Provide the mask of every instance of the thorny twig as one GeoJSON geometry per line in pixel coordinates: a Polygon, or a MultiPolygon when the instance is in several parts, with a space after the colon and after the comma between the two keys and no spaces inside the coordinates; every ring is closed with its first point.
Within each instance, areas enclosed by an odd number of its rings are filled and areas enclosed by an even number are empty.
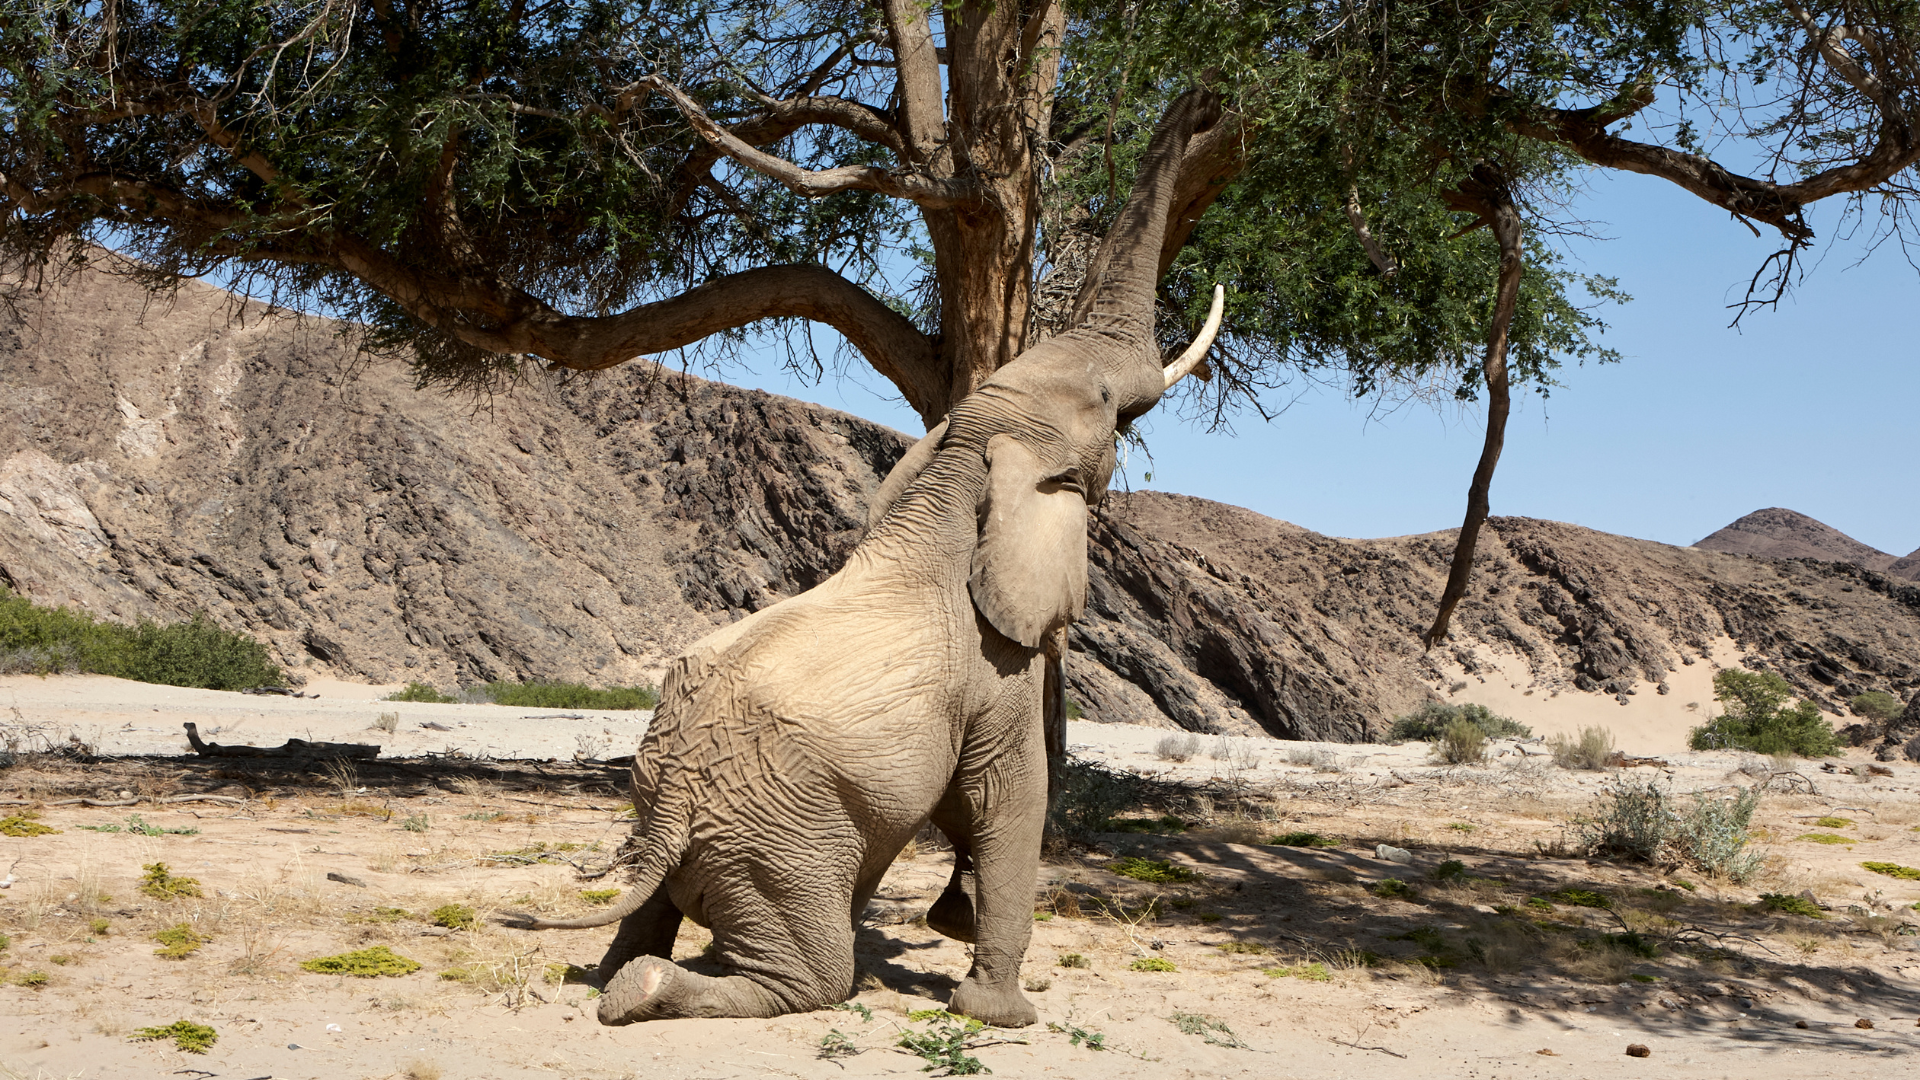
{"type": "Polygon", "coordinates": [[[1407,1055],[1396,1052],[1381,1046],[1359,1046],[1358,1041],[1374,1025],[1370,1022],[1348,1042],[1342,1043],[1336,1038],[1329,1038],[1338,1045],[1343,1045],[1357,1050],[1382,1052],[1399,1059],[1405,1060],[1407,1055]]]}

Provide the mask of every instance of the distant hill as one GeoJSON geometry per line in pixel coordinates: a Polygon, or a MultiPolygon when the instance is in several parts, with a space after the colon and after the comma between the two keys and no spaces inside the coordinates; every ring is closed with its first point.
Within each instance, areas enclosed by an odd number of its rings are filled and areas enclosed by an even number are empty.
{"type": "Polygon", "coordinates": [[[1900,558],[1876,549],[1806,515],[1785,508],[1766,508],[1746,515],[1692,545],[1703,550],[1777,558],[1809,558],[1835,562],[1848,562],[1874,571],[1885,571],[1900,558]]]}
{"type": "Polygon", "coordinates": [[[1920,548],[1891,564],[1886,571],[1890,575],[1920,582],[1920,548]]]}
{"type": "MultiPolygon", "coordinates": [[[[446,688],[500,677],[622,682],[650,679],[698,637],[817,583],[839,567],[863,533],[868,499],[911,439],[856,417],[635,362],[588,379],[539,376],[488,401],[415,390],[399,365],[357,363],[329,323],[282,318],[201,285],[155,301],[131,283],[91,273],[0,310],[0,582],[43,603],[76,604],[113,619],[178,618],[195,611],[256,636],[296,672],[380,682],[422,679],[446,688]]],[[[1909,696],[1920,683],[1920,588],[1852,564],[1855,557],[1888,557],[1788,510],[1750,515],[1715,538],[1814,537],[1789,553],[1834,561],[1801,562],[1687,549],[1523,517],[1490,519],[1452,638],[1429,654],[1419,644],[1445,580],[1454,533],[1345,541],[1209,500],[1138,491],[1109,498],[1090,533],[1090,604],[1073,633],[1069,692],[1090,719],[1342,741],[1380,738],[1393,716],[1456,686],[1573,702],[1681,705],[1698,690],[1666,697],[1723,638],[1738,643],[1742,665],[1779,672],[1831,711],[1867,689],[1909,696]]]]}

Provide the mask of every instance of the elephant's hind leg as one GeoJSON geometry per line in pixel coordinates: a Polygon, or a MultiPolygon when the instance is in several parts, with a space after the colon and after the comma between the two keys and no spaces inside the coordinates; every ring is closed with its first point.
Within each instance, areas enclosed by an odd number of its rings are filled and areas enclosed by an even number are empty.
{"type": "Polygon", "coordinates": [[[620,922],[614,938],[597,966],[597,973],[601,981],[611,980],[632,960],[646,955],[670,959],[683,916],[670,900],[664,881],[650,899],[620,922]]]}
{"type": "MultiPolygon", "coordinates": [[[[853,868],[847,866],[842,873],[821,875],[815,879],[845,883],[825,894],[766,888],[749,875],[709,887],[704,896],[705,911],[715,932],[715,962],[730,974],[711,976],[688,970],[660,956],[642,956],[627,964],[607,985],[597,1011],[602,1024],[621,1025],[645,1020],[700,1017],[764,1018],[819,1008],[845,999],[853,988],[853,924],[849,914],[853,868]]],[[[772,849],[791,851],[795,846],[775,844],[772,849]]],[[[812,875],[802,871],[794,875],[803,880],[812,875]]]]}

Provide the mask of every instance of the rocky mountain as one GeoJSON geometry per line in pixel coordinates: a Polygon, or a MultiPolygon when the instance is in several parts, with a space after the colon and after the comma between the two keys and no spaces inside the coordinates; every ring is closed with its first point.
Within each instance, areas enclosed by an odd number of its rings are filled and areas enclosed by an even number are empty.
{"type": "MultiPolygon", "coordinates": [[[[178,618],[196,610],[267,641],[291,670],[383,682],[419,679],[445,687],[504,676],[623,683],[653,679],[664,662],[706,632],[814,584],[837,568],[861,536],[868,498],[911,439],[845,414],[636,362],[593,377],[536,378],[482,401],[415,389],[400,366],[359,359],[333,323],[285,317],[198,285],[157,301],[120,279],[88,273],[42,293],[14,289],[12,313],[0,313],[0,581],[40,602],[76,605],[113,619],[178,618]]],[[[1848,561],[1760,558],[1639,541],[1552,522],[1497,517],[1482,541],[1473,588],[1447,645],[1425,654],[1417,643],[1443,583],[1452,533],[1363,541],[1329,538],[1234,507],[1170,494],[1115,494],[1095,520],[1090,608],[1073,633],[1070,694],[1090,718],[1299,738],[1362,740],[1379,735],[1394,714],[1497,669],[1550,695],[1663,693],[1668,676],[1733,640],[1748,666],[1773,668],[1830,708],[1868,688],[1909,696],[1920,681],[1920,589],[1848,561]]]]}
{"type": "Polygon", "coordinates": [[[1888,571],[1899,558],[1871,547],[1809,516],[1783,508],[1766,508],[1746,515],[1692,545],[1703,550],[1777,558],[1803,558],[1852,563],[1874,571],[1888,571]]]}
{"type": "Polygon", "coordinates": [[[1887,567],[1886,572],[1890,575],[1920,582],[1920,548],[1895,561],[1887,567]]]}

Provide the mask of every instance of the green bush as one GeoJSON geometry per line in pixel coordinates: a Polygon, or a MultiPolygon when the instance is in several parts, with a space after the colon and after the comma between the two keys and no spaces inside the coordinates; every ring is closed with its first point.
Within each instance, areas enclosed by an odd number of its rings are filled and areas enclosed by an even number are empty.
{"type": "Polygon", "coordinates": [[[55,674],[65,672],[94,673],[165,685],[224,690],[279,684],[284,677],[280,668],[271,662],[265,646],[246,635],[223,630],[199,612],[187,621],[163,625],[144,620],[130,628],[69,609],[40,607],[0,585],[0,673],[55,674]]]}
{"type": "Polygon", "coordinates": [[[1459,721],[1466,721],[1478,728],[1484,738],[1525,738],[1531,736],[1531,729],[1508,717],[1496,714],[1486,707],[1478,704],[1463,704],[1457,705],[1428,701],[1409,714],[1396,718],[1388,733],[1388,741],[1439,741],[1449,726],[1459,721]]]}
{"type": "Polygon", "coordinates": [[[1488,736],[1477,723],[1463,717],[1449,723],[1434,744],[1433,753],[1444,763],[1453,765],[1478,764],[1486,759],[1488,736]]]}
{"type": "Polygon", "coordinates": [[[1577,739],[1557,734],[1549,739],[1549,748],[1556,764],[1563,768],[1597,770],[1604,769],[1615,748],[1614,738],[1609,728],[1594,726],[1582,728],[1577,739]]]}
{"type": "Polygon", "coordinates": [[[1874,721],[1883,723],[1900,715],[1904,708],[1897,697],[1884,691],[1872,691],[1855,696],[1849,703],[1854,713],[1874,721]]]}
{"type": "Polygon", "coordinates": [[[1762,795],[1759,786],[1741,789],[1729,799],[1695,795],[1692,807],[1676,811],[1671,796],[1654,781],[1623,778],[1603,790],[1593,816],[1574,819],[1572,831],[1588,853],[1654,864],[1688,862],[1710,873],[1735,882],[1744,882],[1760,867],[1761,855],[1749,850],[1751,819],[1762,795]]]}
{"type": "Polygon", "coordinates": [[[1059,764],[1058,792],[1048,813],[1048,830],[1056,840],[1088,845],[1109,828],[1110,820],[1139,803],[1142,783],[1137,777],[1109,769],[1095,762],[1069,757],[1059,764]]]}
{"type": "Polygon", "coordinates": [[[1728,669],[1714,675],[1715,698],[1724,704],[1726,713],[1703,726],[1692,729],[1689,740],[1692,749],[1742,749],[1765,754],[1792,754],[1804,757],[1828,756],[1837,750],[1838,738],[1815,704],[1805,699],[1788,708],[1792,688],[1777,674],[1728,669]]]}
{"type": "Polygon", "coordinates": [[[150,1027],[138,1029],[129,1037],[134,1041],[172,1040],[177,1049],[188,1053],[205,1054],[218,1039],[217,1031],[210,1026],[195,1024],[184,1019],[163,1027],[150,1027]]]}
{"type": "Polygon", "coordinates": [[[423,682],[415,681],[409,683],[401,690],[387,696],[384,700],[399,702],[414,702],[447,704],[460,702],[458,697],[440,693],[435,687],[423,682]]]}
{"type": "Polygon", "coordinates": [[[373,946],[352,952],[304,961],[299,966],[309,972],[369,978],[383,976],[397,977],[412,973],[422,967],[418,962],[391,952],[387,946],[373,946]]]}
{"type": "Polygon", "coordinates": [[[519,682],[495,681],[478,688],[485,698],[499,705],[523,708],[587,709],[598,710],[642,710],[654,708],[658,702],[657,692],[651,687],[613,687],[605,689],[595,689],[582,684],[539,681],[519,682]]]}

